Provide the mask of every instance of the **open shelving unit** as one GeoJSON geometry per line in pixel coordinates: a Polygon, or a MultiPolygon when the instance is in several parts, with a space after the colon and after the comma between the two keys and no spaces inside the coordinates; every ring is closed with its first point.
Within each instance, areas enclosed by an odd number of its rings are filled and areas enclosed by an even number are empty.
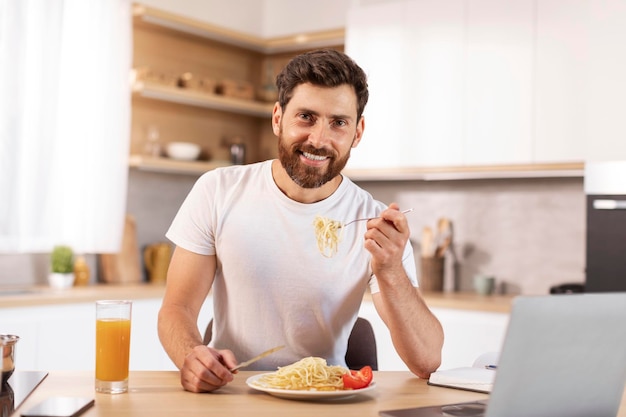
{"type": "Polygon", "coordinates": [[[269,117],[272,112],[273,104],[227,97],[214,94],[208,94],[180,88],[161,85],[141,81],[133,83],[133,93],[142,97],[174,103],[223,111],[238,114],[259,117],[269,117]]]}
{"type": "Polygon", "coordinates": [[[156,172],[196,175],[229,163],[228,146],[230,139],[242,140],[247,152],[246,163],[254,162],[275,157],[275,138],[271,130],[270,120],[274,103],[255,98],[244,99],[198,89],[178,87],[171,77],[190,71],[194,77],[206,76],[216,81],[226,78],[253,86],[255,93],[272,77],[271,73],[281,68],[293,55],[308,50],[323,47],[343,48],[345,33],[344,28],[277,38],[261,38],[140,4],[133,4],[134,50],[133,71],[131,75],[133,107],[131,133],[130,168],[156,172]],[[169,141],[189,141],[201,146],[204,160],[182,161],[144,155],[146,132],[153,124],[158,126],[161,147],[169,141]],[[148,79],[138,76],[140,68],[167,75],[170,79],[161,83],[164,78],[148,79]],[[274,66],[266,65],[270,60],[274,66]]]}

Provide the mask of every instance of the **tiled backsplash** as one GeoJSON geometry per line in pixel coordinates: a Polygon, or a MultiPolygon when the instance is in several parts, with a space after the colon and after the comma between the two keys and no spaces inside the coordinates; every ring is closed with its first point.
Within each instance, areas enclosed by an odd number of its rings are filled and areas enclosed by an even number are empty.
{"type": "MultiPolygon", "coordinates": [[[[513,293],[534,294],[547,294],[551,285],[567,282],[582,282],[584,278],[585,252],[585,200],[582,177],[558,179],[542,179],[378,182],[364,182],[359,184],[385,203],[398,202],[402,208],[414,208],[408,216],[418,262],[421,231],[424,226],[435,227],[439,217],[445,216],[453,220],[455,248],[458,259],[458,290],[471,290],[473,275],[483,273],[495,276],[500,290],[513,293]]],[[[164,234],[177,210],[195,181],[195,177],[144,172],[131,170],[129,188],[128,212],[135,217],[140,250],[147,244],[165,240],[164,234]]],[[[45,255],[0,255],[0,285],[45,283],[46,277],[45,255]]],[[[446,288],[452,288],[452,259],[448,258],[446,264],[446,288]]]]}
{"type": "MultiPolygon", "coordinates": [[[[584,282],[585,248],[585,200],[582,178],[558,179],[473,180],[424,182],[368,183],[360,184],[377,198],[387,203],[398,202],[402,208],[414,207],[408,218],[418,258],[421,232],[424,226],[436,227],[438,217],[445,216],[452,220],[454,232],[454,249],[459,261],[457,288],[461,290],[472,290],[473,275],[480,274],[494,275],[500,291],[528,294],[548,294],[550,286],[567,282],[584,282]]],[[[452,277],[451,259],[446,264],[446,286],[450,289],[452,277]]]]}

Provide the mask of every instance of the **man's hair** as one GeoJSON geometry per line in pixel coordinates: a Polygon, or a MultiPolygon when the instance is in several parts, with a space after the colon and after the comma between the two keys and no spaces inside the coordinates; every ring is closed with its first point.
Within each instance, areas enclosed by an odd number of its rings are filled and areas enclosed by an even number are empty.
{"type": "Polygon", "coordinates": [[[283,111],[293,95],[293,91],[298,85],[306,83],[324,87],[336,87],[346,84],[352,86],[356,94],[357,100],[357,121],[361,118],[369,97],[367,81],[367,77],[363,70],[349,57],[345,54],[331,49],[324,49],[304,53],[293,58],[277,76],[276,81],[279,96],[278,100],[283,111]]]}

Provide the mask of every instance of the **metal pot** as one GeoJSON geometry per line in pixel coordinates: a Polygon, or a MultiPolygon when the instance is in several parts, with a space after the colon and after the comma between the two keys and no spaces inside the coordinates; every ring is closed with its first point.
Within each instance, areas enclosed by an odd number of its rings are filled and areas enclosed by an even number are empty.
{"type": "Polygon", "coordinates": [[[2,385],[6,382],[13,372],[15,368],[15,346],[18,340],[19,340],[19,336],[6,334],[0,334],[0,344],[2,352],[2,385]]]}

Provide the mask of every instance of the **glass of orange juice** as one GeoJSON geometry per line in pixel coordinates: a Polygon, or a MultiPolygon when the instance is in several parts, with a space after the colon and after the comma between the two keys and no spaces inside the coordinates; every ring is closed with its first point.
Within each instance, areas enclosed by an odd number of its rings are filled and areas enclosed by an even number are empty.
{"type": "Polygon", "coordinates": [[[98,300],[96,304],[96,357],[95,388],[97,392],[114,394],[127,392],[128,388],[129,363],[130,351],[131,317],[132,301],[128,300],[98,300]]]}

